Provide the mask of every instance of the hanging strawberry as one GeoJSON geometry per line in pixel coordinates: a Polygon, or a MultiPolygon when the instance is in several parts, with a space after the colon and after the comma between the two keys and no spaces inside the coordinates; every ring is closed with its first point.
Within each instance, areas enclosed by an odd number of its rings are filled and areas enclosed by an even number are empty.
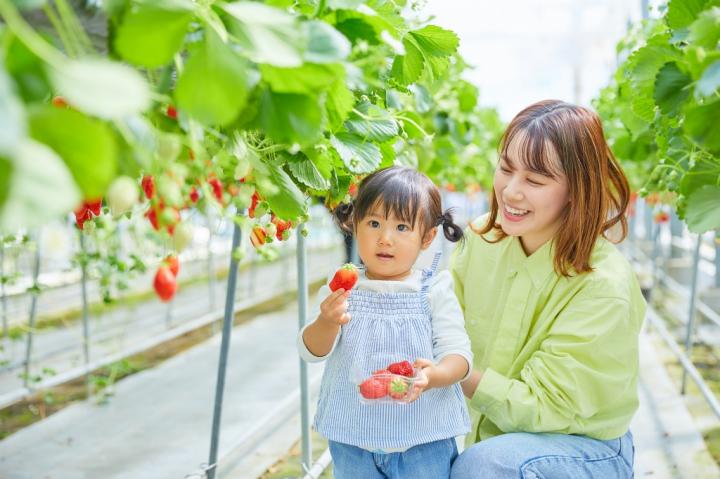
{"type": "Polygon", "coordinates": [[[170,301],[173,297],[177,289],[177,284],[176,277],[168,266],[161,265],[158,269],[154,277],[153,286],[158,297],[164,302],[170,301]]]}

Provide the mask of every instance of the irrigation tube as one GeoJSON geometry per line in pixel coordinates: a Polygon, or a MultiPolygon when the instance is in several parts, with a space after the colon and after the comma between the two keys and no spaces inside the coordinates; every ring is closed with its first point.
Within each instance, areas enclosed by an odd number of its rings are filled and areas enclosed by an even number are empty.
{"type": "Polygon", "coordinates": [[[313,466],[303,477],[303,479],[317,479],[328,466],[331,462],[331,457],[329,449],[326,449],[315,464],[313,466]]]}
{"type": "MultiPolygon", "coordinates": [[[[80,248],[82,257],[81,264],[81,283],[82,305],[82,319],[83,341],[83,349],[84,365],[87,367],[90,361],[89,354],[89,317],[87,291],[87,256],[84,233],[82,230],[78,229],[80,248]]],[[[91,395],[90,380],[90,372],[88,371],[85,376],[86,394],[89,399],[91,395]]]]}
{"type": "Polygon", "coordinates": [[[689,358],[683,353],[663,323],[662,319],[658,317],[654,310],[648,307],[646,318],[659,334],[680,362],[685,373],[686,371],[696,384],[709,405],[717,417],[720,418],[720,403],[706,384],[703,378],[689,358]]]}
{"type": "MultiPolygon", "coordinates": [[[[226,291],[225,311],[223,325],[221,346],[216,386],[215,400],[211,438],[211,444],[207,471],[206,469],[208,479],[214,479],[217,468],[217,460],[224,389],[228,354],[234,316],[234,307],[235,303],[234,299],[236,288],[238,269],[238,262],[235,255],[231,253],[230,269],[226,291]]],[[[233,252],[239,247],[241,231],[239,226],[235,222],[234,227],[231,252],[233,252]]]]}
{"type": "MultiPolygon", "coordinates": [[[[309,398],[308,375],[307,365],[304,360],[299,359],[300,375],[301,407],[301,458],[303,471],[307,472],[310,468],[312,464],[310,429],[310,413],[309,398]]],[[[302,233],[305,228],[305,224],[301,224],[297,229],[297,264],[298,286],[298,323],[299,329],[302,329],[307,322],[308,300],[307,263],[306,238],[302,233]]]]}

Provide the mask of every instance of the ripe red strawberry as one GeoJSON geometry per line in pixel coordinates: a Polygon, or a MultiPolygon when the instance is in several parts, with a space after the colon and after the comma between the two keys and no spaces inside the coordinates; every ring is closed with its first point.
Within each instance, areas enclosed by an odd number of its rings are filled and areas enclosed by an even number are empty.
{"type": "Polygon", "coordinates": [[[172,254],[167,256],[164,260],[164,264],[170,269],[174,276],[177,276],[179,272],[180,266],[178,257],[172,254]]]}
{"type": "Polygon", "coordinates": [[[358,271],[354,264],[350,263],[347,263],[337,270],[329,285],[330,290],[334,292],[338,289],[342,288],[348,291],[354,286],[358,278],[358,271]]]}
{"type": "Polygon", "coordinates": [[[89,220],[94,216],[100,215],[102,203],[102,198],[90,201],[88,200],[83,201],[82,205],[74,212],[76,220],[76,225],[80,230],[84,229],[84,223],[89,220]]]}
{"type": "Polygon", "coordinates": [[[159,298],[164,302],[170,301],[174,295],[177,289],[177,282],[175,277],[169,267],[165,266],[160,266],[158,269],[154,278],[153,286],[159,298]]]}
{"type": "Polygon", "coordinates": [[[177,120],[177,109],[172,105],[168,105],[167,110],[166,108],[166,113],[168,117],[174,120],[177,120]]]}
{"type": "Polygon", "coordinates": [[[248,216],[251,218],[255,218],[255,211],[260,200],[259,196],[256,191],[252,196],[250,208],[248,210],[248,216]]]}
{"type": "Polygon", "coordinates": [[[387,395],[388,391],[387,384],[375,378],[371,377],[359,385],[359,389],[360,393],[364,398],[369,399],[376,399],[381,398],[387,395]]]}
{"type": "Polygon", "coordinates": [[[150,175],[144,175],[141,182],[142,188],[147,198],[148,199],[152,199],[154,195],[155,189],[154,178],[150,175]]]}
{"type": "Polygon", "coordinates": [[[386,368],[392,373],[408,377],[412,377],[414,375],[414,371],[413,367],[411,363],[407,361],[402,361],[400,362],[392,363],[386,368]]]}
{"type": "Polygon", "coordinates": [[[280,241],[287,239],[284,233],[292,227],[292,221],[282,220],[273,215],[271,221],[276,227],[276,238],[280,241]]]}
{"type": "Polygon", "coordinates": [[[664,211],[659,211],[661,212],[656,213],[654,217],[655,224],[656,223],[663,223],[668,222],[670,218],[668,213],[664,211]]]}
{"type": "Polygon", "coordinates": [[[197,202],[199,199],[199,193],[195,186],[194,185],[191,189],[189,196],[192,203],[197,203],[197,202]]]}
{"type": "Polygon", "coordinates": [[[402,379],[396,377],[396,378],[391,381],[388,386],[388,392],[391,398],[398,400],[403,399],[407,395],[408,391],[408,384],[402,379]]]}
{"type": "Polygon", "coordinates": [[[145,214],[152,226],[156,231],[160,229],[159,223],[158,220],[157,212],[154,208],[150,208],[145,214]]]}
{"type": "Polygon", "coordinates": [[[213,194],[218,202],[222,204],[223,200],[223,186],[219,179],[215,178],[208,179],[208,182],[213,190],[213,194]]]}

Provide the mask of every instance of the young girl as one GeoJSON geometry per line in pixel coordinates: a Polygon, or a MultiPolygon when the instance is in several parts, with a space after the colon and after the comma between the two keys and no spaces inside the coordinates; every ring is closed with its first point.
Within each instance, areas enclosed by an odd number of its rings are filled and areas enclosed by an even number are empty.
{"type": "Polygon", "coordinates": [[[371,174],[362,181],[354,204],[339,208],[336,213],[341,226],[352,229],[356,235],[359,255],[365,267],[352,291],[339,289],[331,293],[327,285],[320,290],[321,303],[317,319],[302,330],[297,338],[300,355],[309,362],[327,360],[315,421],[315,429],[328,439],[337,479],[394,478],[432,479],[447,478],[457,451],[454,438],[469,431],[469,419],[459,382],[467,376],[473,360],[460,306],[454,294],[452,281],[447,271],[437,273],[438,254],[429,270],[417,271],[412,268],[420,252],[430,246],[440,225],[449,241],[457,242],[462,238],[462,230],[454,223],[450,213],[442,211],[439,190],[425,175],[407,167],[391,167],[371,174]],[[418,378],[406,403],[364,404],[353,379],[353,370],[363,364],[366,372],[385,368],[392,359],[405,359],[414,363],[418,378]]]}
{"type": "Polygon", "coordinates": [[[473,428],[468,447],[453,464],[452,479],[499,478],[633,478],[633,445],[628,427],[638,404],[638,336],[646,307],[631,265],[607,238],[625,236],[629,189],[627,180],[604,139],[600,118],[589,109],[550,99],[528,106],[513,119],[502,138],[489,215],[478,219],[467,234],[466,245],[456,251],[450,268],[476,355],[472,374],[462,386],[470,401],[473,428]]]}

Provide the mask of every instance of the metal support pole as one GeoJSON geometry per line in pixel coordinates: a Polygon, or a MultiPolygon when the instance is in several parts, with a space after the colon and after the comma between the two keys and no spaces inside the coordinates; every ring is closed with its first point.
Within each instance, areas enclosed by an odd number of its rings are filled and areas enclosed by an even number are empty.
{"type": "Polygon", "coordinates": [[[207,254],[207,268],[209,292],[209,311],[215,311],[215,274],[213,262],[212,244],[213,228],[211,212],[209,210],[207,214],[208,231],[207,254]]]}
{"type": "MultiPolygon", "coordinates": [[[[218,454],[222,408],[228,354],[234,317],[235,294],[237,281],[238,267],[238,262],[232,253],[227,286],[221,345],[217,378],[210,450],[207,473],[208,479],[214,479],[217,468],[216,462],[218,454]]],[[[232,252],[240,245],[241,229],[235,222],[232,243],[232,252]]]]}
{"type": "Polygon", "coordinates": [[[678,258],[682,256],[682,250],[673,244],[675,238],[681,238],[683,233],[683,224],[677,215],[677,213],[673,210],[670,214],[670,229],[671,235],[670,250],[670,254],[671,258],[678,258]]]}
{"type": "MultiPolygon", "coordinates": [[[[691,286],[689,300],[687,325],[685,341],[685,351],[688,358],[692,361],[692,336],[694,327],[695,315],[695,310],[697,294],[698,273],[700,258],[700,250],[702,242],[702,236],[700,233],[697,238],[696,246],[694,251],[692,271],[691,286]]],[[[684,395],[686,391],[687,371],[683,369],[681,392],[684,395]]]]}
{"type": "Polygon", "coordinates": [[[4,263],[5,249],[5,244],[2,235],[0,235],[0,299],[2,315],[3,338],[8,339],[9,331],[7,313],[7,300],[5,288],[6,288],[6,283],[4,263]]]}
{"type": "Polygon", "coordinates": [[[715,266],[715,279],[714,284],[716,288],[720,288],[720,231],[716,231],[714,240],[715,244],[715,260],[714,258],[715,266]]]}
{"type": "MultiPolygon", "coordinates": [[[[29,326],[26,347],[26,351],[24,373],[23,383],[26,388],[29,386],[31,358],[33,334],[35,325],[37,306],[37,302],[39,294],[36,290],[33,290],[31,297],[31,303],[29,317],[29,326]]],[[[39,241],[36,241],[35,261],[33,271],[33,288],[37,288],[40,264],[40,248],[39,241]]]]}
{"type": "MultiPolygon", "coordinates": [[[[89,355],[89,316],[87,290],[87,269],[86,258],[87,260],[85,240],[83,231],[78,229],[80,248],[82,257],[81,266],[81,284],[82,306],[82,316],[83,338],[82,342],[84,362],[85,366],[88,366],[90,360],[89,355]]],[[[91,395],[90,384],[90,373],[86,372],[85,377],[86,391],[88,399],[91,395]]]]}
{"type": "MultiPolygon", "coordinates": [[[[312,465],[312,452],[310,432],[310,414],[309,397],[308,374],[307,365],[304,360],[299,359],[300,371],[301,411],[301,460],[303,472],[307,473],[310,469],[312,465]]],[[[299,329],[303,328],[307,322],[308,306],[307,250],[306,249],[306,238],[301,232],[306,225],[303,224],[298,227],[297,242],[297,262],[298,284],[298,321],[299,329]]]]}

